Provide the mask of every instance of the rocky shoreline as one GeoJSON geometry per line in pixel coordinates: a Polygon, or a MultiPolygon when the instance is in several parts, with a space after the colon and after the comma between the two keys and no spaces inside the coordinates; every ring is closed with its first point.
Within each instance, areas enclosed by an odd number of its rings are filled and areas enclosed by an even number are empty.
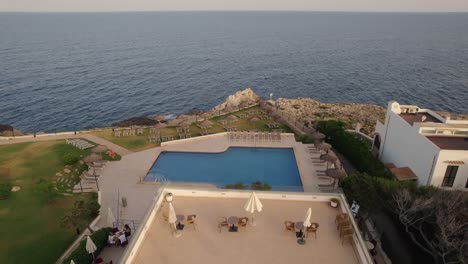
{"type": "MultiPolygon", "coordinates": [[[[265,102],[273,107],[284,116],[297,121],[302,125],[309,126],[320,120],[340,120],[344,122],[348,128],[354,128],[359,123],[362,127],[361,131],[366,134],[370,135],[373,133],[377,121],[384,121],[386,108],[380,106],[368,104],[346,103],[325,103],[309,98],[299,98],[293,99],[283,98],[279,98],[275,100],[262,100],[250,87],[228,96],[226,100],[220,104],[207,111],[203,111],[196,109],[186,114],[177,116],[176,119],[189,119],[193,121],[198,121],[225,113],[236,111],[245,107],[265,102]]],[[[145,117],[133,117],[113,124],[113,126],[119,127],[138,126],[151,126],[160,123],[168,122],[163,115],[157,114],[145,117]]],[[[440,111],[436,111],[439,115],[444,116],[450,115],[452,119],[468,119],[468,114],[456,114],[440,111]]],[[[8,125],[0,125],[0,135],[11,136],[13,127],[8,125]]],[[[20,131],[14,130],[16,135],[21,135],[20,131]]]]}
{"type": "MultiPolygon", "coordinates": [[[[343,121],[348,128],[354,128],[359,123],[362,127],[361,131],[366,134],[371,135],[374,131],[376,123],[379,119],[382,123],[385,117],[386,107],[368,104],[348,103],[325,103],[309,98],[299,98],[295,99],[281,98],[277,98],[279,99],[263,101],[275,108],[284,115],[305,125],[310,125],[319,120],[329,120],[333,119],[343,121]]],[[[190,113],[178,116],[176,119],[185,119],[200,120],[221,114],[238,110],[247,106],[260,103],[263,100],[248,87],[231,95],[222,103],[207,111],[203,111],[197,110],[190,113]]],[[[134,118],[126,120],[128,122],[118,123],[115,125],[136,125],[142,123],[150,125],[159,122],[166,122],[162,120],[155,121],[155,119],[150,117],[141,117],[136,119],[134,118]]],[[[468,119],[468,114],[452,114],[447,112],[437,111],[438,114],[443,116],[450,115],[452,119],[468,119]]],[[[154,115],[159,117],[161,115],[154,115]]]]}

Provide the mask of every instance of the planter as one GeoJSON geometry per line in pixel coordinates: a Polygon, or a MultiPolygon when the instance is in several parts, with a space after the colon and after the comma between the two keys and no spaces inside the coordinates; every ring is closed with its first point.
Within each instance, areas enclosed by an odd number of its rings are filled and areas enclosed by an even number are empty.
{"type": "Polygon", "coordinates": [[[335,198],[331,198],[333,199],[330,199],[330,206],[333,208],[338,208],[340,203],[338,199],[335,198]]]}

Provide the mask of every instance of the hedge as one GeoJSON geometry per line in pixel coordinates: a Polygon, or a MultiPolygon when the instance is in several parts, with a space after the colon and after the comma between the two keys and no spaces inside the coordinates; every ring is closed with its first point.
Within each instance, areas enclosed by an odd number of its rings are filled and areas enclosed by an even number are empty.
{"type": "Polygon", "coordinates": [[[316,128],[327,136],[327,141],[350,161],[355,167],[359,171],[373,176],[387,178],[393,178],[392,174],[384,168],[384,164],[377,158],[372,155],[368,145],[360,140],[350,133],[346,132],[344,128],[344,123],[340,121],[331,120],[327,121],[319,121],[316,128]]]}
{"type": "Polygon", "coordinates": [[[4,183],[0,183],[0,200],[2,200],[6,199],[10,196],[12,187],[12,184],[8,182],[4,183]]]}
{"type": "MultiPolygon", "coordinates": [[[[86,251],[86,238],[80,242],[79,246],[70,254],[70,256],[62,263],[67,264],[72,260],[77,264],[90,264],[93,260],[92,255],[86,251]]],[[[103,248],[107,246],[107,241],[109,232],[111,232],[113,228],[107,227],[108,228],[103,228],[95,232],[91,235],[91,239],[92,239],[97,248],[93,255],[96,257],[99,255],[103,248]]]]}

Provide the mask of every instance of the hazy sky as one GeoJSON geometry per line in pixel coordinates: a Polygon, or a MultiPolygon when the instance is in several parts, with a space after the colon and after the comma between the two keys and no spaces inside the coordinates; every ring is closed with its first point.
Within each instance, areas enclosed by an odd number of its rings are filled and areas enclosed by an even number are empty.
{"type": "Polygon", "coordinates": [[[396,11],[451,12],[455,11],[462,12],[468,12],[468,0],[0,0],[0,11],[21,11],[60,12],[64,11],[73,12],[104,11],[161,11],[184,10],[290,10],[313,11],[396,11]]]}

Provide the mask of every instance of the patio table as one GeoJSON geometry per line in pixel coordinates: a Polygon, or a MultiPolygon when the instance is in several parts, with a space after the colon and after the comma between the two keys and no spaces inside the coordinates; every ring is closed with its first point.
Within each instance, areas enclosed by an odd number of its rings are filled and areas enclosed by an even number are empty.
{"type": "Polygon", "coordinates": [[[180,230],[182,230],[184,226],[180,224],[182,223],[181,222],[185,220],[185,216],[183,215],[176,215],[177,223],[178,221],[177,225],[177,229],[180,230]]]}
{"type": "Polygon", "coordinates": [[[238,224],[239,218],[235,216],[230,216],[227,220],[228,224],[230,224],[231,225],[229,229],[229,232],[237,232],[237,226],[234,225],[238,224]]]}

